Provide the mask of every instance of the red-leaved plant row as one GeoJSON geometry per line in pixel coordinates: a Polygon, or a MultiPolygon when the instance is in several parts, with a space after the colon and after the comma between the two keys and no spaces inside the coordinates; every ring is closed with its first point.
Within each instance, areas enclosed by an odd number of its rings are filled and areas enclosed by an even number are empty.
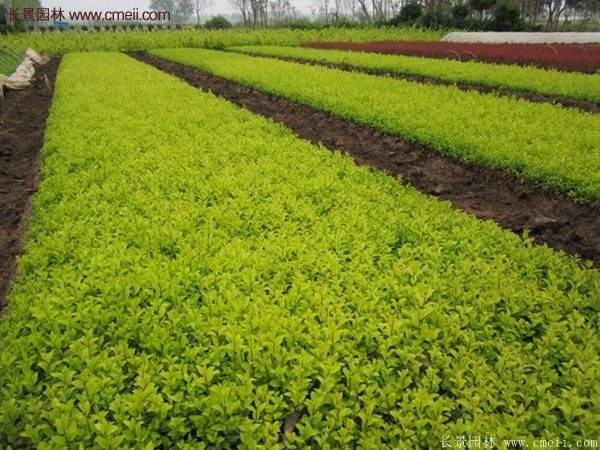
{"type": "Polygon", "coordinates": [[[313,48],[349,50],[439,58],[444,58],[462,60],[474,60],[499,63],[525,65],[533,65],[546,68],[555,68],[561,70],[594,73],[600,72],[600,44],[485,44],[441,42],[387,42],[350,43],[344,42],[315,42],[304,45],[313,48]]]}

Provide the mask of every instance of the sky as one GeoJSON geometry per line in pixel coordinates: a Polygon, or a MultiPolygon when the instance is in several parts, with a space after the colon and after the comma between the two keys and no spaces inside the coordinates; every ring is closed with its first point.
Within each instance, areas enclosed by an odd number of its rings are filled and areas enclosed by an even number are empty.
{"type": "MultiPolygon", "coordinates": [[[[49,8],[60,7],[67,11],[127,11],[137,8],[140,12],[148,9],[150,0],[104,0],[99,4],[98,0],[41,0],[42,5],[49,8]]],[[[224,14],[228,15],[236,11],[228,0],[213,0],[213,4],[207,12],[208,15],[224,14]]],[[[314,0],[292,0],[292,4],[303,14],[309,14],[316,1],[314,0]]]]}

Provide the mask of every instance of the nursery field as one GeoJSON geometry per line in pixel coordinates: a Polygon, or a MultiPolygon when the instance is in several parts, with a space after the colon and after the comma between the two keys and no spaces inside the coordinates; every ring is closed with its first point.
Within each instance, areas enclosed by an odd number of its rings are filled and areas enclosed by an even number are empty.
{"type": "MultiPolygon", "coordinates": [[[[480,449],[536,448],[541,440],[600,442],[600,111],[581,111],[581,104],[554,104],[557,98],[593,104],[600,101],[600,75],[442,59],[305,48],[306,42],[428,41],[441,36],[413,29],[368,28],[290,31],[63,33],[8,36],[5,48],[16,54],[30,46],[54,55],[25,90],[7,92],[0,109],[0,450],[143,449],[415,449],[460,448],[461,438],[481,439],[480,449]],[[532,93],[540,98],[500,96],[500,89],[532,93]]],[[[0,74],[14,63],[0,58],[0,74]]]]}
{"type": "Polygon", "coordinates": [[[547,104],[536,104],[513,99],[482,95],[476,92],[464,92],[455,87],[422,85],[405,81],[258,57],[200,49],[163,49],[151,52],[156,55],[206,70],[217,75],[265,90],[333,113],[428,145],[435,150],[456,156],[466,161],[506,169],[533,181],[545,184],[565,193],[594,202],[600,201],[600,116],[570,110],[547,104]]]}
{"type": "MultiPolygon", "coordinates": [[[[445,435],[488,434],[498,440],[557,434],[566,438],[595,435],[600,419],[599,272],[570,257],[462,213],[379,172],[357,165],[348,157],[308,143],[282,127],[119,53],[67,54],[61,63],[43,151],[42,178],[6,316],[0,321],[0,448],[21,448],[437,448],[445,435]]],[[[218,57],[233,69],[242,56],[202,52],[200,59],[214,65],[218,57]]]]}
{"type": "Polygon", "coordinates": [[[451,59],[457,59],[463,61],[473,60],[504,64],[533,65],[546,68],[552,68],[569,71],[596,73],[600,70],[600,45],[596,44],[487,44],[444,42],[349,42],[312,42],[305,45],[313,48],[351,50],[366,52],[371,52],[451,59]]]}
{"type": "Polygon", "coordinates": [[[310,48],[271,46],[245,46],[229,48],[230,50],[253,55],[286,58],[293,60],[334,65],[345,67],[370,70],[384,74],[416,76],[452,83],[459,83],[533,93],[596,102],[600,102],[600,74],[565,73],[554,70],[545,70],[534,67],[522,67],[510,65],[494,65],[477,62],[462,62],[449,60],[399,55],[389,55],[373,53],[314,49],[310,48]]]}

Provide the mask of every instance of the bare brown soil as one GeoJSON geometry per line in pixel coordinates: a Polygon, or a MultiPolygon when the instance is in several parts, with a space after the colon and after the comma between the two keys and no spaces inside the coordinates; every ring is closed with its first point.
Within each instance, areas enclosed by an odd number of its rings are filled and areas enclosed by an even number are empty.
{"type": "Polygon", "coordinates": [[[348,153],[359,163],[383,170],[393,176],[397,176],[420,191],[450,202],[456,207],[483,219],[493,220],[504,228],[520,233],[527,229],[535,241],[590,260],[600,268],[600,205],[585,205],[536,185],[521,181],[502,171],[465,164],[418,145],[362,125],[344,120],[327,113],[274,96],[259,91],[196,69],[142,53],[138,53],[131,56],[182,79],[194,86],[209,91],[251,111],[286,125],[299,136],[314,143],[320,143],[328,148],[348,153]]]}
{"type": "Polygon", "coordinates": [[[559,70],[589,73],[598,73],[600,69],[600,44],[483,44],[479,43],[431,42],[414,42],[380,41],[378,42],[352,43],[346,42],[318,42],[308,43],[303,46],[314,48],[363,51],[387,54],[396,54],[468,61],[472,60],[492,63],[511,64],[527,66],[532,65],[543,68],[551,68],[559,70]]]}
{"type": "Polygon", "coordinates": [[[313,60],[279,56],[265,56],[267,57],[280,60],[319,66],[343,70],[351,72],[357,72],[380,76],[385,76],[410,81],[433,85],[453,86],[465,91],[474,91],[482,93],[521,99],[537,103],[549,103],[593,113],[600,113],[600,103],[571,98],[560,96],[536,93],[528,91],[513,89],[505,87],[493,87],[480,84],[447,81],[431,77],[418,75],[403,74],[386,70],[362,68],[349,64],[343,64],[329,63],[313,60]]]}
{"type": "Polygon", "coordinates": [[[14,275],[16,260],[22,250],[22,237],[26,226],[31,197],[36,190],[39,178],[39,164],[40,150],[43,144],[45,126],[52,98],[54,82],[59,63],[59,59],[52,59],[47,65],[38,67],[32,86],[24,90],[16,91],[8,91],[0,103],[0,311],[5,304],[10,282],[14,275]]]}

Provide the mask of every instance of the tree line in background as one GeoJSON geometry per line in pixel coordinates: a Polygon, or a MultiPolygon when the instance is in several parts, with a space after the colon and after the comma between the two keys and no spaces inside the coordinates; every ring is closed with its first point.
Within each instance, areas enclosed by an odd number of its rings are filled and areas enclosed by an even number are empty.
{"type": "Polygon", "coordinates": [[[438,28],[455,28],[471,30],[496,30],[500,31],[521,30],[600,29],[600,0],[380,0],[320,0],[316,12],[318,17],[322,22],[336,24],[342,23],[409,24],[438,28]]]}
{"type": "MultiPolygon", "coordinates": [[[[237,22],[245,27],[289,26],[293,28],[308,28],[324,26],[352,26],[365,24],[380,25],[415,25],[430,28],[451,28],[471,30],[572,30],[577,31],[600,30],[600,0],[314,0],[310,15],[302,14],[292,0],[227,0],[237,13],[237,22]]],[[[149,8],[156,11],[170,11],[172,24],[194,24],[198,27],[202,25],[208,28],[227,28],[233,25],[224,16],[216,16],[207,20],[209,6],[214,5],[214,0],[149,0],[149,8]]],[[[41,6],[40,0],[0,0],[0,32],[3,23],[6,31],[7,13],[10,9],[37,8],[41,6]]],[[[15,31],[25,31],[25,24],[9,24],[15,31]]],[[[151,28],[172,27],[171,23],[146,25],[151,28]]],[[[120,24],[133,30],[142,24],[120,24]]],[[[114,30],[115,24],[104,24],[104,28],[110,27],[114,30]]],[[[93,29],[103,29],[99,24],[94,24],[93,29]]],[[[84,24],[80,28],[89,29],[84,24]]]]}
{"type": "MultiPolygon", "coordinates": [[[[248,27],[258,27],[284,25],[301,28],[329,25],[339,25],[350,26],[358,24],[393,25],[411,24],[431,28],[455,28],[471,30],[495,30],[504,31],[515,30],[600,29],[600,0],[316,0],[309,17],[300,13],[293,0],[228,0],[237,12],[241,24],[248,27]]],[[[198,17],[201,11],[211,4],[209,0],[152,0],[151,7],[157,10],[168,10],[176,12],[175,18],[183,18],[195,11],[198,17]]],[[[219,17],[220,21],[226,22],[225,18],[219,17]]]]}

